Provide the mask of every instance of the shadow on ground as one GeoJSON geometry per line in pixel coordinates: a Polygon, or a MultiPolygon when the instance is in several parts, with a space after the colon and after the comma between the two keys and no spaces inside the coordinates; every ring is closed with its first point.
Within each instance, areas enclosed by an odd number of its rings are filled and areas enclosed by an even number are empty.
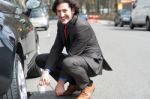
{"type": "Polygon", "coordinates": [[[41,94],[38,92],[28,92],[28,96],[29,98],[27,99],[75,99],[79,94],[79,92],[75,92],[75,93],[69,96],[65,96],[57,97],[54,95],[54,91],[48,91],[46,92],[42,94],[41,94]]]}

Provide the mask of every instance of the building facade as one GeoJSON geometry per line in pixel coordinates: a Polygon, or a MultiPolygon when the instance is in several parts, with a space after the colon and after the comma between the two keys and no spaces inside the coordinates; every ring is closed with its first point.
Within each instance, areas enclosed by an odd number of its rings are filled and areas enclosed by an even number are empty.
{"type": "Polygon", "coordinates": [[[82,1],[82,6],[85,6],[81,8],[85,8],[87,10],[87,14],[97,14],[101,16],[101,19],[106,19],[113,20],[114,18],[114,16],[117,11],[117,10],[125,8],[131,9],[133,0],[88,0],[85,2],[82,1]]]}

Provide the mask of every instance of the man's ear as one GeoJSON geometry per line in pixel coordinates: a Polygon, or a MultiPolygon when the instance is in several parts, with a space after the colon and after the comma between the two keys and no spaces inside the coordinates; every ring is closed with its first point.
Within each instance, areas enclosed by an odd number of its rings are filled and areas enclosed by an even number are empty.
{"type": "Polygon", "coordinates": [[[74,8],[71,10],[72,14],[75,14],[75,9],[74,8]]]}

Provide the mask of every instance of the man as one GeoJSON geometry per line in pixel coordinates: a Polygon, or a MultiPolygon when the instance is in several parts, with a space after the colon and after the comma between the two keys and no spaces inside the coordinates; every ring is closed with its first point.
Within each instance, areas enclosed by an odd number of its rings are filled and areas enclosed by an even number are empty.
{"type": "Polygon", "coordinates": [[[52,8],[58,17],[59,20],[57,26],[57,33],[55,41],[51,49],[50,53],[37,56],[36,61],[37,65],[42,68],[44,69],[44,70],[40,79],[40,83],[41,85],[48,84],[50,83],[49,74],[58,82],[56,86],[55,91],[56,96],[60,96],[71,95],[74,91],[79,90],[81,90],[81,92],[77,99],[85,99],[90,98],[95,88],[95,85],[91,79],[90,81],[90,77],[93,77],[99,74],[102,74],[102,69],[112,70],[111,68],[104,59],[97,40],[94,32],[90,25],[89,26],[88,22],[78,16],[79,10],[79,8],[77,0],[55,0],[55,1],[52,8]],[[64,86],[65,82],[69,82],[69,86],[65,92],[64,86]],[[65,46],[66,48],[67,55],[63,54],[62,51],[65,46]]]}

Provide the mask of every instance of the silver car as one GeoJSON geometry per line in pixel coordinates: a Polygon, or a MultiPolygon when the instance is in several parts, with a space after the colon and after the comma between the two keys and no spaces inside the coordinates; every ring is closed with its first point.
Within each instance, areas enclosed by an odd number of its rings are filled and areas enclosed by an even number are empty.
{"type": "Polygon", "coordinates": [[[32,10],[29,17],[30,19],[30,20],[35,28],[44,28],[46,31],[49,27],[49,16],[47,12],[45,11],[43,7],[39,7],[39,8],[32,9],[32,10]]]}

